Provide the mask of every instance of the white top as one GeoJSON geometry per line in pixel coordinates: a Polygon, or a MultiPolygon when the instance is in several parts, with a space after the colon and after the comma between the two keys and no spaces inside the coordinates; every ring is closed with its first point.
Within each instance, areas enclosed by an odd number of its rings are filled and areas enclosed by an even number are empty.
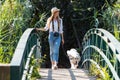
{"type": "Polygon", "coordinates": [[[48,28],[47,24],[49,23],[46,23],[46,26],[43,28],[47,31],[48,29],[50,34],[50,32],[53,32],[53,30],[52,23],[54,23],[54,32],[57,32],[59,31],[59,33],[63,33],[63,23],[61,18],[60,20],[60,24],[59,29],[58,31],[58,24],[57,20],[54,20],[53,22],[51,20],[50,24],[50,28],[48,28]]]}

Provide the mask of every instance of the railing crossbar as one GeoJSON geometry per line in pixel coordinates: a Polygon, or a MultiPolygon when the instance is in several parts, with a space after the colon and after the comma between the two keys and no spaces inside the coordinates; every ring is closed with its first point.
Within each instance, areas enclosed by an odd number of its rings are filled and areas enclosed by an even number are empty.
{"type": "MultiPolygon", "coordinates": [[[[112,79],[119,80],[120,80],[120,72],[117,71],[120,71],[119,67],[120,67],[119,65],[120,61],[120,42],[111,34],[107,31],[103,29],[95,28],[94,29],[90,29],[85,35],[83,39],[83,44],[82,42],[83,46],[82,59],[84,63],[84,60],[89,59],[95,59],[96,62],[103,67],[104,67],[108,65],[108,73],[112,79]],[[98,54],[93,54],[95,53],[99,53],[98,55],[101,55],[99,56],[92,56],[92,54],[97,55],[98,54]],[[88,48],[92,48],[94,50],[92,50],[88,48]],[[111,74],[112,72],[112,76],[111,74]]],[[[90,65],[88,64],[84,64],[88,66],[90,65]]]]}
{"type": "Polygon", "coordinates": [[[105,60],[109,67],[111,71],[114,76],[115,80],[120,80],[120,79],[115,70],[111,63],[104,53],[98,48],[96,46],[90,45],[88,46],[84,49],[82,53],[85,53],[83,52],[89,48],[92,48],[96,50],[98,53],[99,51],[99,53],[105,60]]]}

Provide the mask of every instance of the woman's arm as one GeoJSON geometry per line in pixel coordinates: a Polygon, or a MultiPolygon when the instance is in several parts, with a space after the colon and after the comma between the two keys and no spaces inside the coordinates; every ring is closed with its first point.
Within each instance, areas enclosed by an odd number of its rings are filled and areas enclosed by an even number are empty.
{"type": "Polygon", "coordinates": [[[62,39],[62,44],[64,44],[64,40],[63,29],[63,22],[61,18],[60,21],[60,31],[62,39]]]}
{"type": "Polygon", "coordinates": [[[43,28],[37,28],[37,30],[43,31],[47,31],[43,28]]]}
{"type": "Polygon", "coordinates": [[[62,40],[62,44],[64,44],[64,38],[63,33],[61,34],[62,40]]]}

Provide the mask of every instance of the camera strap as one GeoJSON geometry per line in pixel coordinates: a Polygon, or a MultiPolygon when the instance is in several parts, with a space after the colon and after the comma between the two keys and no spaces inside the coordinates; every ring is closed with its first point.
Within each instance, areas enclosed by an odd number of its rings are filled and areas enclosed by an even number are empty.
{"type": "MultiPolygon", "coordinates": [[[[52,27],[54,33],[54,22],[52,18],[52,27]]],[[[58,33],[59,31],[59,23],[58,25],[58,33]]],[[[58,21],[57,22],[58,24],[58,21]]]]}

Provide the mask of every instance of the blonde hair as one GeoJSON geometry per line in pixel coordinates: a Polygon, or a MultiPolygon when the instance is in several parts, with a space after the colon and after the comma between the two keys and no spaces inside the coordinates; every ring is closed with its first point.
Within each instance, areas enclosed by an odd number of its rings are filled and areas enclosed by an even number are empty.
{"type": "MultiPolygon", "coordinates": [[[[48,25],[47,23],[49,29],[50,27],[50,23],[53,21],[54,17],[54,16],[56,12],[55,12],[53,13],[52,13],[50,17],[49,17],[47,21],[48,25]]],[[[58,27],[60,27],[60,19],[59,14],[57,17],[58,27]]]]}

